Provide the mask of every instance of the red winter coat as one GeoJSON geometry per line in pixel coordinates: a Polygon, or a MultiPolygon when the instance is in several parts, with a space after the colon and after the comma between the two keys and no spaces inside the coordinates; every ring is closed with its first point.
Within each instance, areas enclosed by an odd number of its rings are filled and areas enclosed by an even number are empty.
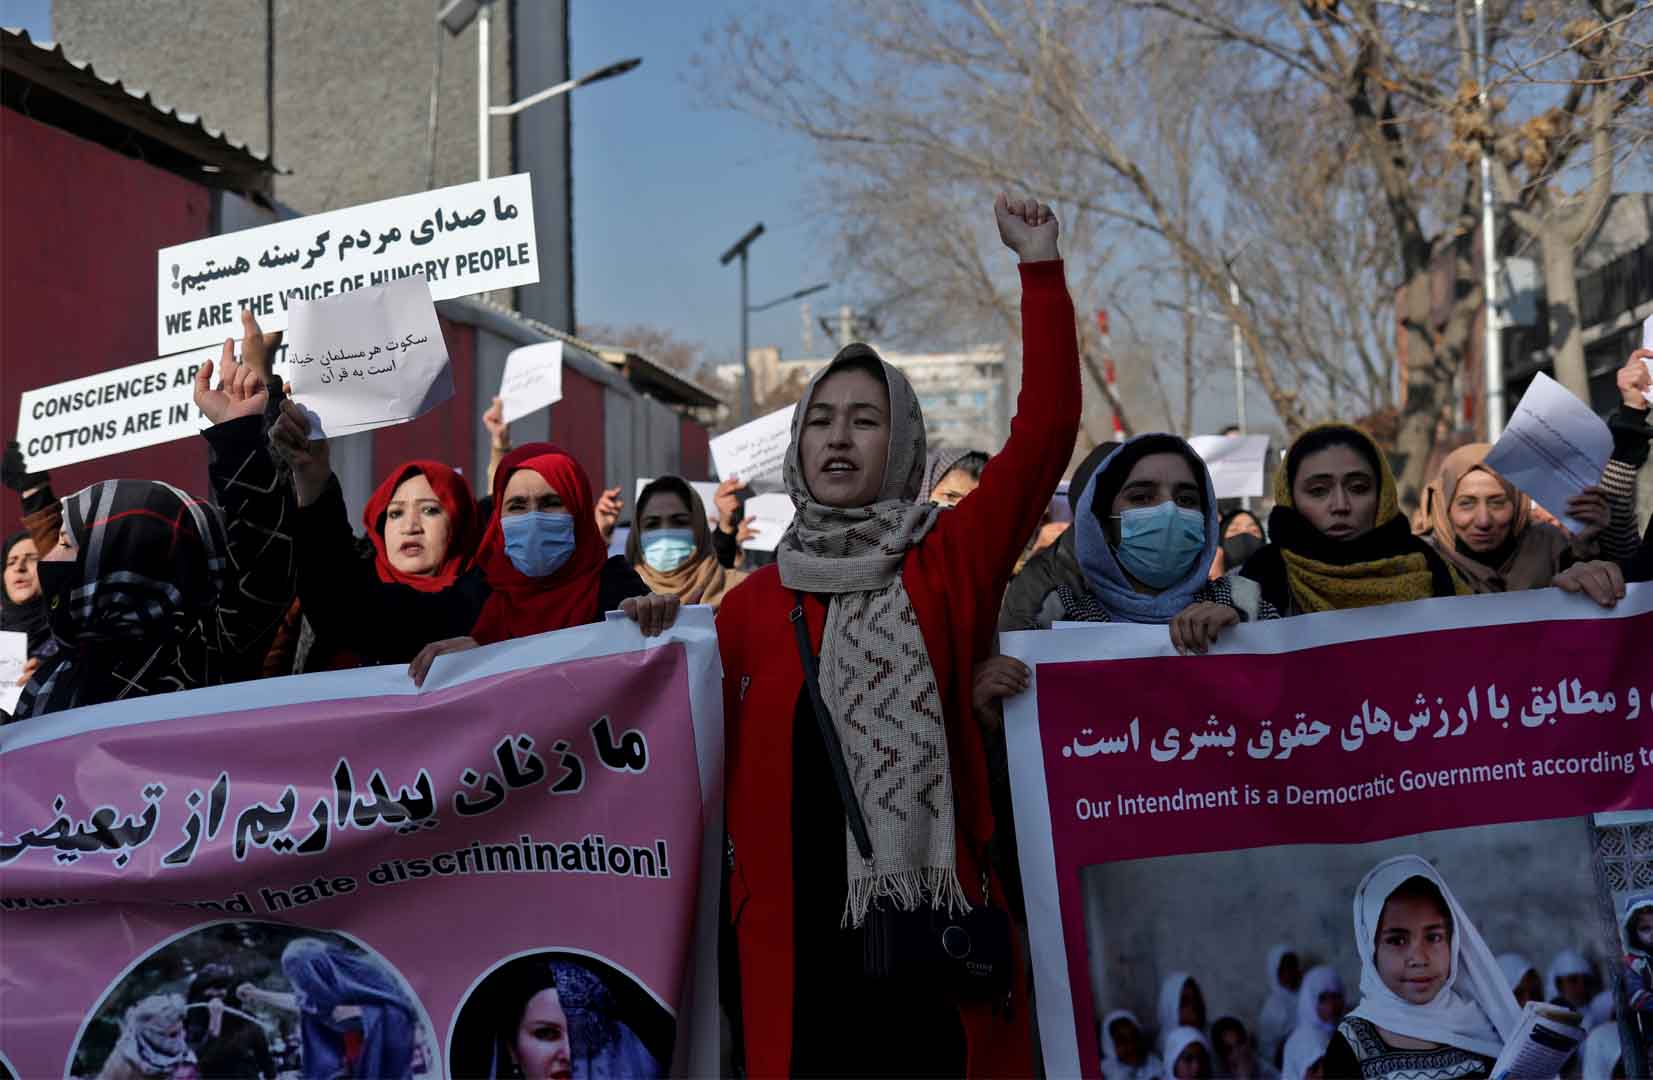
{"type": "MultiPolygon", "coordinates": [[[[957,871],[961,882],[979,881],[983,870],[978,853],[993,833],[985,755],[972,707],[973,667],[994,633],[1000,598],[1027,537],[1032,534],[1069,461],[1078,429],[1081,399],[1075,319],[1060,260],[1022,265],[1024,356],[1023,385],[1007,446],[988,463],[977,490],[939,518],[931,532],[907,554],[901,569],[944,703],[956,807],[957,871]]],[[[727,826],[734,856],[730,887],[730,912],[738,948],[747,1065],[752,1076],[776,1076],[790,1073],[794,995],[794,889],[791,823],[794,714],[804,680],[788,615],[797,603],[773,565],[759,570],[725,597],[716,622],[723,665],[727,735],[727,826]]],[[[1011,1021],[987,1004],[960,1006],[970,1076],[1024,1075],[1032,1065],[1025,986],[1019,978],[1011,1021]]],[[[823,602],[807,597],[806,618],[818,652],[827,612],[823,602]]],[[[995,904],[1006,905],[997,879],[990,884],[995,904]]],[[[816,854],[843,858],[841,851],[816,854]]]]}

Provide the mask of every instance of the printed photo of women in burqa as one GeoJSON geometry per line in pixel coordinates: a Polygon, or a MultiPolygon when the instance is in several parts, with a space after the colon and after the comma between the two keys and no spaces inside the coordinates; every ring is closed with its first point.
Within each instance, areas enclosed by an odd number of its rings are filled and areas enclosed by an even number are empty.
{"type": "Polygon", "coordinates": [[[652,1078],[664,1076],[670,1065],[676,1024],[670,1014],[631,978],[592,957],[559,952],[544,952],[512,959],[487,975],[461,1006],[450,1049],[450,1071],[455,1080],[486,1078],[493,1080],[602,1080],[606,1078],[652,1078]]]}
{"type": "Polygon", "coordinates": [[[244,1078],[296,1080],[353,1080],[357,1078],[423,1080],[440,1072],[435,1039],[425,1015],[403,980],[384,959],[341,935],[277,923],[234,921],[201,926],[150,951],[110,988],[94,1009],[74,1051],[71,1074],[83,1080],[221,1080],[244,1078]]]}

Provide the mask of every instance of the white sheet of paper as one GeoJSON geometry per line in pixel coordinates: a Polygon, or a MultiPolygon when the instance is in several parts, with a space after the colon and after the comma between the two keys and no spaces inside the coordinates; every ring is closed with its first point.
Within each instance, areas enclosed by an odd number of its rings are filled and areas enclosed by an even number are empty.
{"type": "Polygon", "coordinates": [[[1584,526],[1564,514],[1568,501],[1586,487],[1599,483],[1612,451],[1613,439],[1607,424],[1584,403],[1546,374],[1537,374],[1507,423],[1506,429],[1485,459],[1486,466],[1504,477],[1575,532],[1584,526]]]}
{"type": "Polygon", "coordinates": [[[27,660],[27,633],[15,631],[0,631],[0,710],[10,713],[14,711],[22,692],[22,687],[17,684],[27,660]]]}
{"type": "Polygon", "coordinates": [[[792,405],[752,421],[710,440],[709,447],[716,475],[721,481],[735,475],[748,486],[781,484],[783,463],[790,438],[792,419],[796,406],[792,405]]]}
{"type": "MultiPolygon", "coordinates": [[[[1653,315],[1651,315],[1643,322],[1641,348],[1645,350],[1653,350],[1653,315]]],[[[1650,375],[1653,375],[1653,358],[1644,358],[1643,363],[1649,369],[1650,375]]]]}
{"type": "Polygon", "coordinates": [[[561,400],[564,343],[558,340],[513,349],[507,356],[499,392],[502,403],[504,421],[509,424],[561,400]]]}
{"type": "Polygon", "coordinates": [[[287,364],[293,399],[310,415],[313,437],[334,437],[413,420],[451,397],[454,390],[447,351],[427,284],[417,276],[321,300],[295,302],[288,334],[287,364]]]}
{"type": "Polygon", "coordinates": [[[521,173],[402,196],[233,232],[161,249],[157,253],[157,352],[166,356],[196,346],[211,346],[239,333],[239,308],[251,305],[265,332],[287,328],[294,300],[340,295],[422,272],[438,300],[537,282],[539,278],[530,175],[521,173]]]}
{"type": "Polygon", "coordinates": [[[1205,435],[1192,437],[1188,441],[1210,470],[1216,494],[1219,499],[1263,496],[1264,492],[1265,472],[1269,437],[1263,434],[1241,435],[1205,435]]]}
{"type": "MultiPolygon", "coordinates": [[[[699,495],[709,519],[715,521],[718,516],[714,498],[719,485],[713,482],[693,481],[685,482],[699,495]]],[[[634,512],[638,505],[643,491],[655,478],[639,478],[636,483],[633,502],[634,512]]]]}
{"type": "Polygon", "coordinates": [[[744,520],[751,523],[756,535],[742,545],[746,550],[763,551],[774,551],[795,516],[795,509],[789,496],[784,493],[768,493],[755,496],[747,500],[744,507],[744,520]]]}

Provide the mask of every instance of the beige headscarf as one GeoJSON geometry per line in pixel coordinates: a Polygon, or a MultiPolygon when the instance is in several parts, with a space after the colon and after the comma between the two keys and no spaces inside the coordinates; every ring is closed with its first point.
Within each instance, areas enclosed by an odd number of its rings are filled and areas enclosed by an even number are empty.
{"type": "Polygon", "coordinates": [[[675,476],[665,476],[652,481],[639,496],[634,515],[634,526],[627,537],[625,555],[652,593],[678,596],[686,604],[706,604],[717,610],[724,595],[745,579],[747,573],[722,567],[712,546],[707,514],[702,501],[691,485],[675,476]],[[643,560],[641,521],[648,501],[658,493],[673,493],[683,499],[690,512],[696,552],[688,562],[672,572],[662,573],[653,569],[643,560]]]}
{"type": "Polygon", "coordinates": [[[1533,501],[1483,462],[1492,447],[1487,442],[1462,446],[1446,457],[1434,482],[1425,490],[1424,511],[1430,519],[1431,540],[1437,550],[1478,593],[1518,591],[1548,587],[1559,570],[1561,560],[1571,543],[1561,529],[1532,519],[1533,501]],[[1512,541],[1504,558],[1496,566],[1485,563],[1460,550],[1450,514],[1451,504],[1463,479],[1476,470],[1485,471],[1500,483],[1517,510],[1510,526],[1512,541]]]}
{"type": "Polygon", "coordinates": [[[821,685],[872,840],[873,859],[862,860],[846,827],[845,842],[849,887],[844,923],[860,926],[869,908],[885,897],[906,911],[925,901],[934,907],[970,910],[956,872],[953,795],[942,696],[900,570],[908,549],[920,542],[935,522],[937,508],[915,503],[927,464],[923,416],[910,382],[866,344],[847,345],[811,383],[796,409],[783,479],[798,513],[776,550],[781,581],[789,589],[832,596],[821,652],[821,685]],[[834,508],[814,501],[805,483],[799,441],[812,397],[823,378],[859,362],[881,372],[890,400],[889,452],[878,500],[864,507],[834,508]]]}

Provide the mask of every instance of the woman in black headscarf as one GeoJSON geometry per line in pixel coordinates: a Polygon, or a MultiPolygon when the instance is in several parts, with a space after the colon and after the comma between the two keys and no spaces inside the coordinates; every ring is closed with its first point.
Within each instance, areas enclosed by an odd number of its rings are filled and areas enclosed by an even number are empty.
{"type": "Polygon", "coordinates": [[[4,546],[4,588],[0,595],[0,630],[24,633],[27,637],[27,653],[33,658],[50,638],[36,566],[39,557],[33,538],[26,529],[7,537],[4,546]]]}
{"type": "Polygon", "coordinates": [[[242,364],[236,361],[230,341],[223,348],[218,389],[212,389],[213,362],[204,363],[196,376],[195,403],[214,425],[202,432],[209,446],[208,470],[216,506],[159,481],[112,480],[90,485],[63,500],[58,544],[42,557],[37,568],[49,629],[58,648],[41,663],[23,692],[14,717],[18,720],[82,706],[233,681],[254,674],[273,630],[294,596],[295,576],[288,526],[293,513],[291,488],[279,482],[262,418],[268,397],[261,374],[273,344],[246,314],[242,364]]]}

